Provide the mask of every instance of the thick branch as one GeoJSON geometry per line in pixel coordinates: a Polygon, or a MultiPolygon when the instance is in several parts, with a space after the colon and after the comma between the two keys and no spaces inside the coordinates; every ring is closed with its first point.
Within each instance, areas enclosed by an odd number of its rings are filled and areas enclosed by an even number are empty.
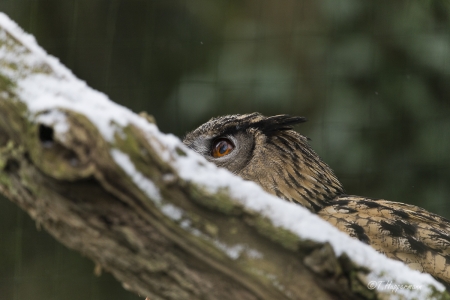
{"type": "MultiPolygon", "coordinates": [[[[32,218],[63,244],[87,256],[122,282],[126,288],[153,299],[291,299],[374,298],[386,292],[366,288],[368,270],[354,262],[344,254],[337,256],[329,243],[313,241],[302,237],[285,226],[275,226],[270,214],[253,209],[251,199],[285,204],[264,193],[260,189],[208,164],[185,148],[175,138],[162,135],[153,124],[112,103],[103,95],[91,90],[53,59],[49,57],[2,15],[0,23],[0,192],[27,211],[32,218]],[[237,196],[238,187],[251,189],[246,195],[237,196]]],[[[441,287],[430,279],[422,292],[435,291],[434,298],[440,298],[445,295],[435,289],[441,287]]],[[[306,213],[299,207],[288,207],[301,215],[306,213]]],[[[320,219],[311,217],[311,221],[323,223],[320,219]]]]}

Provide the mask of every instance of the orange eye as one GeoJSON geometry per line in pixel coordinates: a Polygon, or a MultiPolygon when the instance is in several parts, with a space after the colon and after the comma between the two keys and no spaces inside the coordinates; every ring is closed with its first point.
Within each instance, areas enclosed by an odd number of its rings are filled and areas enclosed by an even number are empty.
{"type": "Polygon", "coordinates": [[[235,147],[232,142],[228,139],[223,138],[217,140],[213,143],[212,152],[212,156],[216,158],[219,158],[224,156],[228,154],[233,151],[234,147],[235,147]]]}

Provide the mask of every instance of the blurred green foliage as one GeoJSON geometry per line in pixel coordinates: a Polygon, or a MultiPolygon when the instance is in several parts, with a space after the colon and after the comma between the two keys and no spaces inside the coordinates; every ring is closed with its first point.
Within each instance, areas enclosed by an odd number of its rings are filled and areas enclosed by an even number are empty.
{"type": "MultiPolygon", "coordinates": [[[[354,0],[282,0],[121,0],[1,0],[0,9],[35,36],[40,44],[51,54],[57,57],[79,77],[114,100],[137,112],[145,110],[154,115],[162,131],[181,136],[215,115],[258,111],[265,114],[287,113],[306,116],[310,121],[297,129],[312,139],[312,146],[335,171],[349,193],[414,204],[450,218],[450,2],[443,0],[358,1],[354,0]]],[[[124,291],[108,274],[96,279],[92,274],[93,264],[55,242],[45,233],[37,232],[32,221],[7,201],[0,201],[0,294],[2,299],[139,299],[124,291]]]]}

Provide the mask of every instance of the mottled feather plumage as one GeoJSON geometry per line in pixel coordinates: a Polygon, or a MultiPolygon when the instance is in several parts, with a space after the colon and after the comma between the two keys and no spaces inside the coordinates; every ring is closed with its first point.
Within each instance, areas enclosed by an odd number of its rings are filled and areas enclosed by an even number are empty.
{"type": "Polygon", "coordinates": [[[243,178],[257,183],[268,192],[274,194],[283,199],[300,204],[349,235],[371,246],[388,257],[402,261],[410,267],[430,274],[450,287],[450,221],[416,206],[384,200],[346,195],[341,184],[329,166],[322,161],[309,145],[307,138],[292,130],[293,125],[306,121],[304,118],[285,115],[266,117],[258,113],[243,115],[230,115],[212,119],[187,135],[184,140],[185,144],[219,166],[224,167],[243,178]],[[215,140],[221,138],[229,139],[236,148],[225,157],[216,158],[211,155],[211,148],[215,140]]]}

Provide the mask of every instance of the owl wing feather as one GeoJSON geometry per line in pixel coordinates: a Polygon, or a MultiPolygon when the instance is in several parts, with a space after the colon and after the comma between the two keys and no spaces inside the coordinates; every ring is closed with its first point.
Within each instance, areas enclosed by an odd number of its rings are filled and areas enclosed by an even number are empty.
{"type": "Polygon", "coordinates": [[[437,215],[415,206],[411,205],[383,200],[372,199],[356,196],[340,196],[331,201],[330,205],[319,211],[318,215],[335,226],[340,230],[361,241],[368,244],[380,252],[391,258],[402,261],[413,269],[428,273],[441,281],[448,287],[450,286],[450,221],[437,215]]]}

